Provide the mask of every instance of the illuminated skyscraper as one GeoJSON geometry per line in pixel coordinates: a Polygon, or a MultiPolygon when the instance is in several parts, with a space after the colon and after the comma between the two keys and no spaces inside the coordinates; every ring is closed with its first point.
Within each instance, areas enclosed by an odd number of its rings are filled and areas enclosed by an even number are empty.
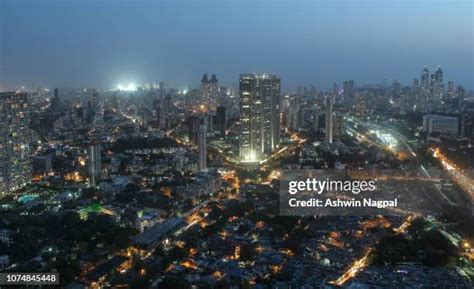
{"type": "Polygon", "coordinates": [[[431,88],[433,101],[436,103],[440,103],[441,102],[444,95],[443,73],[443,72],[439,66],[436,71],[431,76],[431,88]]]}
{"type": "Polygon", "coordinates": [[[209,81],[208,75],[204,74],[202,79],[201,82],[201,97],[202,95],[201,103],[204,107],[211,110],[215,110],[216,106],[216,101],[218,97],[219,93],[218,81],[216,75],[214,74],[211,75],[211,79],[209,81]]]}
{"type": "Polygon", "coordinates": [[[28,97],[26,93],[5,92],[0,94],[0,196],[17,189],[30,182],[31,178],[30,161],[30,151],[28,131],[28,97]]]}
{"type": "Polygon", "coordinates": [[[276,75],[266,74],[242,74],[240,77],[240,156],[241,161],[254,162],[261,160],[264,155],[268,155],[277,147],[280,142],[280,80],[276,75]]]}
{"type": "Polygon", "coordinates": [[[427,110],[428,104],[432,101],[431,96],[431,92],[430,75],[429,71],[427,67],[425,67],[422,71],[420,83],[420,99],[419,97],[420,102],[420,106],[424,111],[427,110]]]}
{"type": "Polygon", "coordinates": [[[333,131],[334,127],[333,122],[333,104],[334,100],[333,96],[327,96],[326,101],[326,106],[325,127],[325,139],[327,143],[332,143],[333,141],[333,131]]]}

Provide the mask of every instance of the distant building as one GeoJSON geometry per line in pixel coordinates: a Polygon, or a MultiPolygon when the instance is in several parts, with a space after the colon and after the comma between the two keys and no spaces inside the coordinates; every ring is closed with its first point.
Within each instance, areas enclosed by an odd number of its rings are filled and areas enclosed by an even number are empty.
{"type": "Polygon", "coordinates": [[[167,94],[166,96],[160,97],[160,98],[157,103],[158,103],[156,110],[157,119],[158,123],[160,129],[166,129],[170,128],[171,124],[171,116],[172,102],[172,98],[171,94],[167,94]]]}
{"type": "Polygon", "coordinates": [[[60,109],[60,103],[59,92],[58,88],[54,88],[54,92],[53,97],[51,100],[51,109],[55,110],[60,109]]]}
{"type": "Polygon", "coordinates": [[[319,122],[319,113],[317,108],[315,107],[306,107],[302,109],[302,125],[303,127],[311,130],[314,131],[318,130],[319,122]]]}
{"type": "Polygon", "coordinates": [[[423,117],[423,130],[429,134],[433,133],[446,134],[444,135],[458,136],[458,118],[456,117],[439,115],[429,114],[424,116],[423,117]]]}
{"type": "Polygon", "coordinates": [[[444,95],[443,73],[443,72],[439,66],[431,77],[431,90],[433,101],[434,102],[438,104],[441,103],[442,99],[444,95]]]}
{"type": "Polygon", "coordinates": [[[247,162],[255,162],[261,160],[263,156],[271,153],[280,144],[280,79],[276,75],[268,74],[242,74],[240,77],[240,127],[239,148],[241,160],[247,162]]]}
{"type": "Polygon", "coordinates": [[[343,90],[344,102],[350,104],[351,106],[354,102],[355,84],[356,83],[352,80],[347,80],[343,82],[343,90]]]}
{"type": "Polygon", "coordinates": [[[164,98],[166,93],[165,84],[163,81],[160,81],[159,86],[159,96],[160,98],[164,98]]]}
{"type": "Polygon", "coordinates": [[[292,95],[285,99],[285,109],[286,123],[287,127],[293,130],[297,130],[302,127],[303,123],[302,122],[303,115],[302,117],[301,100],[301,96],[297,95],[292,95]]]}
{"type": "Polygon", "coordinates": [[[97,185],[99,180],[100,180],[101,169],[101,165],[100,144],[94,143],[89,146],[88,151],[88,159],[89,179],[89,183],[91,187],[93,187],[97,185]]]}
{"type": "Polygon", "coordinates": [[[31,181],[30,156],[30,150],[28,128],[29,124],[28,109],[28,98],[26,93],[6,92],[0,94],[0,195],[7,193],[22,187],[31,181]]]}
{"type": "Polygon", "coordinates": [[[342,115],[338,113],[335,113],[333,116],[333,138],[338,139],[340,139],[342,136],[344,132],[344,120],[342,115]]]}
{"type": "Polygon", "coordinates": [[[215,74],[212,74],[211,77],[209,89],[210,108],[213,110],[215,110],[216,104],[219,94],[219,89],[218,82],[217,78],[215,74]]]}
{"type": "Polygon", "coordinates": [[[331,95],[326,98],[326,108],[325,129],[325,140],[328,144],[333,142],[333,128],[334,130],[333,123],[333,105],[334,99],[331,95]]]}
{"type": "Polygon", "coordinates": [[[198,144],[199,164],[199,170],[201,171],[205,171],[207,170],[206,161],[206,130],[204,125],[199,126],[198,139],[198,144]]]}

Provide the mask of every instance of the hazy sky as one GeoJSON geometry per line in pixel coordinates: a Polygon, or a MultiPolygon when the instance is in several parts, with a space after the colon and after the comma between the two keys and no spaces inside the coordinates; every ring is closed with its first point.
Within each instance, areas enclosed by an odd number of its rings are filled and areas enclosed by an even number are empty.
{"type": "Polygon", "coordinates": [[[239,74],[249,72],[271,72],[280,74],[284,88],[291,89],[301,84],[314,84],[326,89],[334,82],[352,78],[358,83],[374,83],[396,79],[406,83],[419,75],[424,64],[432,71],[439,65],[443,67],[445,80],[452,80],[469,88],[474,88],[473,63],[473,18],[473,1],[349,1],[281,1],[275,0],[245,1],[181,1],[177,0],[161,1],[46,1],[0,0],[0,89],[11,89],[19,85],[76,86],[111,88],[120,83],[158,81],[162,80],[182,87],[197,86],[203,73],[216,73],[222,85],[237,83],[239,74]]]}

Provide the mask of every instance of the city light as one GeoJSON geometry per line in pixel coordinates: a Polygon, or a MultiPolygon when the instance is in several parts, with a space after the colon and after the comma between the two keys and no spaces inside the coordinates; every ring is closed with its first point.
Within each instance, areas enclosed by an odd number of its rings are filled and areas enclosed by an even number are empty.
{"type": "Polygon", "coordinates": [[[121,91],[135,91],[137,90],[137,86],[133,83],[129,83],[129,84],[125,86],[126,85],[119,84],[117,87],[118,90],[121,91]]]}

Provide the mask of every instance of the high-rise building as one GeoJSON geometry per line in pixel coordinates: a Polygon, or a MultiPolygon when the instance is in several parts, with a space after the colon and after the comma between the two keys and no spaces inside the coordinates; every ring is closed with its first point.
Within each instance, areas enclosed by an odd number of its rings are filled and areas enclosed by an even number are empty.
{"type": "Polygon", "coordinates": [[[206,161],[206,129],[204,125],[200,125],[198,133],[198,159],[199,171],[205,171],[207,170],[206,161]]]}
{"type": "Polygon", "coordinates": [[[89,181],[89,185],[92,187],[96,186],[100,178],[101,172],[101,165],[100,144],[93,142],[91,144],[88,149],[88,159],[89,181]]]}
{"type": "Polygon", "coordinates": [[[54,88],[54,94],[52,99],[51,100],[51,109],[56,110],[60,109],[60,103],[59,92],[58,88],[54,88]]]}
{"type": "Polygon", "coordinates": [[[198,89],[191,89],[186,93],[185,98],[185,113],[188,115],[195,113],[198,108],[199,104],[200,92],[198,89]]]}
{"type": "Polygon", "coordinates": [[[339,113],[333,113],[333,138],[336,139],[340,139],[342,136],[344,132],[344,121],[343,116],[339,113]]]}
{"type": "Polygon", "coordinates": [[[156,102],[156,115],[158,123],[159,128],[162,129],[166,129],[170,128],[171,124],[171,111],[173,106],[172,103],[172,98],[171,94],[167,94],[167,95],[159,98],[156,102]]]}
{"type": "Polygon", "coordinates": [[[302,97],[297,94],[296,95],[292,95],[287,98],[285,102],[287,102],[287,106],[285,108],[286,123],[287,127],[293,130],[297,130],[302,127],[303,123],[302,107],[301,106],[302,101],[302,97]]]}
{"type": "Polygon", "coordinates": [[[431,76],[431,90],[432,94],[433,102],[437,103],[441,103],[444,94],[443,73],[440,67],[438,67],[436,71],[431,76]]]}
{"type": "Polygon", "coordinates": [[[326,99],[326,106],[325,127],[325,140],[328,144],[333,142],[333,106],[334,100],[333,96],[329,95],[326,99]]]}
{"type": "Polygon", "coordinates": [[[355,84],[356,83],[352,80],[347,80],[343,82],[343,90],[344,102],[350,105],[352,105],[354,102],[355,84]]]}
{"type": "Polygon", "coordinates": [[[459,85],[456,89],[456,96],[458,107],[460,110],[463,107],[466,95],[466,91],[465,91],[464,87],[459,85]]]}
{"type": "Polygon", "coordinates": [[[216,103],[219,96],[219,92],[218,81],[216,75],[214,74],[211,75],[211,79],[209,79],[207,74],[204,74],[201,81],[201,106],[208,110],[215,110],[216,108],[216,103]]]}
{"type": "Polygon", "coordinates": [[[303,123],[302,126],[307,129],[314,131],[317,131],[319,126],[319,115],[318,108],[316,107],[305,107],[302,111],[302,119],[303,123]]]}
{"type": "Polygon", "coordinates": [[[28,128],[29,121],[28,114],[28,97],[26,93],[6,92],[0,94],[0,195],[5,194],[22,187],[31,181],[30,156],[30,150],[28,128]]]}
{"type": "Polygon", "coordinates": [[[94,89],[92,92],[92,107],[94,115],[93,118],[93,124],[97,131],[98,134],[103,127],[104,109],[104,98],[94,89]]]}
{"type": "Polygon", "coordinates": [[[446,94],[447,98],[451,99],[455,99],[456,97],[456,90],[455,85],[453,81],[448,81],[447,90],[446,94]]]}
{"type": "Polygon", "coordinates": [[[241,161],[250,162],[255,162],[261,160],[263,156],[271,153],[280,144],[280,79],[276,75],[268,74],[242,74],[240,77],[240,139],[239,137],[240,157],[241,161]]]}
{"type": "Polygon", "coordinates": [[[225,135],[226,125],[226,110],[224,106],[218,106],[216,110],[215,121],[215,131],[222,137],[226,136],[225,135]]]}
{"type": "Polygon", "coordinates": [[[420,102],[419,105],[421,109],[426,111],[429,103],[432,102],[431,93],[430,73],[427,67],[424,67],[422,71],[421,77],[420,80],[420,99],[419,97],[420,102]]]}

